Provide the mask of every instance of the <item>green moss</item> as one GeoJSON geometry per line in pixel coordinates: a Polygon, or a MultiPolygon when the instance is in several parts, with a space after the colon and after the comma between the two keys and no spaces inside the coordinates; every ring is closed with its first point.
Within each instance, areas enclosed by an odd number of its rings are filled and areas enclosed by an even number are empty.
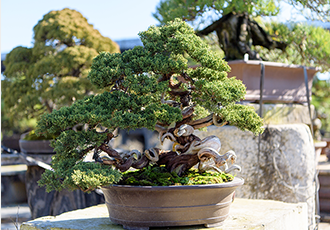
{"type": "Polygon", "coordinates": [[[23,139],[26,140],[52,140],[56,138],[58,136],[56,135],[49,134],[43,135],[39,135],[35,133],[35,130],[30,131],[23,139]]]}
{"type": "Polygon", "coordinates": [[[174,172],[171,173],[163,166],[154,165],[140,170],[133,171],[129,171],[124,173],[122,178],[118,184],[125,185],[155,186],[185,185],[210,184],[215,184],[227,182],[232,181],[234,177],[230,174],[214,172],[205,172],[200,174],[196,169],[191,169],[186,172],[180,177],[174,172]]]}

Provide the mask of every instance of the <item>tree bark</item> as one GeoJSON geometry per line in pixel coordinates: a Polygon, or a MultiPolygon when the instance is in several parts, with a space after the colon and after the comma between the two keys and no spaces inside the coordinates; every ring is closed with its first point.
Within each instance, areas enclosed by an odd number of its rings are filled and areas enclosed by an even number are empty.
{"type": "Polygon", "coordinates": [[[251,49],[251,45],[259,45],[264,47],[270,50],[277,48],[283,50],[286,48],[287,44],[283,42],[274,41],[271,36],[267,34],[265,30],[256,22],[250,19],[247,14],[239,14],[229,13],[202,30],[197,32],[197,36],[203,36],[213,32],[214,31],[216,32],[218,39],[220,48],[224,50],[226,61],[232,60],[243,59],[245,53],[249,54],[249,59],[254,60],[262,60],[257,53],[251,49]]]}
{"type": "Polygon", "coordinates": [[[164,164],[169,171],[171,172],[175,171],[181,177],[182,173],[191,168],[199,162],[199,158],[198,158],[197,154],[185,154],[179,155],[175,152],[171,151],[167,152],[164,152],[164,153],[160,155],[159,160],[157,163],[158,165],[162,165],[164,164]]]}

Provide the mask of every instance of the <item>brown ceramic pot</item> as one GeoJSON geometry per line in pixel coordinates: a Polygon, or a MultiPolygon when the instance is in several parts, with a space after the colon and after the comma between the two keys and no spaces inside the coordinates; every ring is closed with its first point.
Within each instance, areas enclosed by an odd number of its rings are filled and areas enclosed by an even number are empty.
{"type": "Polygon", "coordinates": [[[108,186],[102,188],[105,198],[105,202],[109,212],[110,220],[115,223],[120,224],[127,229],[147,229],[150,227],[163,226],[176,226],[199,225],[203,224],[208,227],[213,227],[221,224],[228,217],[230,205],[233,201],[235,189],[243,184],[244,180],[240,178],[236,178],[232,181],[227,183],[206,185],[178,186],[138,186],[116,185],[108,186]]]}
{"type": "Polygon", "coordinates": [[[43,153],[41,154],[51,153],[55,153],[53,148],[50,145],[50,140],[24,140],[24,137],[29,133],[25,133],[23,134],[22,134],[20,139],[19,142],[19,146],[22,152],[28,154],[43,153]]]}

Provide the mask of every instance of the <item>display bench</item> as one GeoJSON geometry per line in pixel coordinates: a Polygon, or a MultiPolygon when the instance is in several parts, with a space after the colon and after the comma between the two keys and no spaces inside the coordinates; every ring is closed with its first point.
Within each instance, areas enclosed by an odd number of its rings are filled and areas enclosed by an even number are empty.
{"type": "MultiPolygon", "coordinates": [[[[232,204],[229,216],[222,226],[216,228],[217,230],[240,229],[268,229],[297,230],[308,229],[307,203],[290,203],[268,200],[260,200],[236,198],[232,204]]],[[[96,230],[105,229],[123,229],[122,226],[114,224],[109,220],[108,211],[104,203],[96,206],[64,213],[60,215],[43,217],[23,223],[21,226],[20,230],[41,229],[92,229],[96,230]]],[[[187,226],[168,228],[171,229],[206,229],[203,225],[187,226]]]]}

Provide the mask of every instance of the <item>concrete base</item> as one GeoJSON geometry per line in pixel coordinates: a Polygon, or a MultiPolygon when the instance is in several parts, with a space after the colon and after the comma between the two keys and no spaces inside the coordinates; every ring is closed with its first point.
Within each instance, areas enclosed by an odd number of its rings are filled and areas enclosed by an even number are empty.
{"type": "MultiPolygon", "coordinates": [[[[308,229],[307,203],[287,203],[269,200],[262,200],[244,199],[236,198],[231,207],[229,217],[227,218],[222,226],[218,226],[216,229],[220,230],[241,229],[254,229],[275,230],[279,229],[284,230],[301,230],[308,229]]],[[[104,204],[69,212],[54,217],[52,216],[42,217],[31,221],[25,222],[21,225],[21,230],[32,230],[50,229],[54,230],[59,229],[92,229],[96,230],[107,229],[123,229],[122,226],[112,223],[109,219],[108,212],[106,206],[104,204]]],[[[198,226],[189,226],[170,228],[168,229],[204,229],[206,228],[200,225],[198,226]]]]}

